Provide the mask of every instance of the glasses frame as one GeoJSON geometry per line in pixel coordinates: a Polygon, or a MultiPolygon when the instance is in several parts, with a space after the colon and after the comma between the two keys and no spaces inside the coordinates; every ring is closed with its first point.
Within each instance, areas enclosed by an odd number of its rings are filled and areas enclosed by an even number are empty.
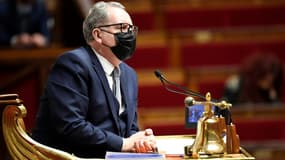
{"type": "MultiPolygon", "coordinates": [[[[120,32],[123,33],[129,33],[134,32],[136,35],[138,31],[138,26],[133,25],[126,23],[115,23],[113,24],[101,25],[94,28],[100,28],[102,30],[101,28],[104,27],[119,26],[120,26],[120,32]],[[123,30],[124,25],[128,25],[127,32],[123,31],[124,29],[123,30]]],[[[103,31],[109,32],[107,33],[111,33],[111,32],[104,30],[103,31]]],[[[112,34],[114,34],[113,32],[112,34]]]]}

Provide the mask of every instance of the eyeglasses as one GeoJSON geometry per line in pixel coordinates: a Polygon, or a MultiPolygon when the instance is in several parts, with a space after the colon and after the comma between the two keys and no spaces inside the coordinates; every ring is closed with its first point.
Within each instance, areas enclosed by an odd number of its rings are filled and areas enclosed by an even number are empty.
{"type": "MultiPolygon", "coordinates": [[[[120,30],[121,33],[133,33],[137,34],[138,30],[138,27],[134,25],[131,25],[127,23],[118,23],[114,24],[111,24],[98,26],[95,28],[109,27],[114,26],[118,26],[120,30]]],[[[104,30],[104,31],[108,32],[105,30],[104,30]]],[[[109,33],[111,33],[110,31],[109,33]]]]}

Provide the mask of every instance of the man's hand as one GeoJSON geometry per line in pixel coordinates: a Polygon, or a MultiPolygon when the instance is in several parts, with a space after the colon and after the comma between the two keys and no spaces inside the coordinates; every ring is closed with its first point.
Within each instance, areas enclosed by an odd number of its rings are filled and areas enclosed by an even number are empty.
{"type": "Polygon", "coordinates": [[[31,35],[27,33],[23,33],[18,35],[17,35],[13,37],[11,43],[13,47],[19,48],[23,48],[38,47],[36,48],[46,47],[47,45],[47,40],[42,34],[38,33],[36,33],[31,35]]]}
{"type": "Polygon", "coordinates": [[[145,131],[141,131],[127,138],[124,138],[123,141],[122,151],[126,151],[124,152],[130,151],[140,153],[153,152],[157,152],[157,149],[155,137],[153,134],[153,133],[152,129],[146,129],[145,131]]]}
{"type": "Polygon", "coordinates": [[[32,35],[32,42],[35,47],[40,47],[38,48],[45,47],[47,46],[47,41],[45,37],[41,34],[40,33],[36,33],[32,35]]]}

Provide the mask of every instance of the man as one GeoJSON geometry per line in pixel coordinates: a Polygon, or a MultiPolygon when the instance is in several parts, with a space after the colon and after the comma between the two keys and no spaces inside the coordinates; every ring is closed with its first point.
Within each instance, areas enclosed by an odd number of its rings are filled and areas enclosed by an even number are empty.
{"type": "Polygon", "coordinates": [[[42,143],[74,154],[80,157],[104,157],[107,150],[108,151],[139,152],[153,152],[156,148],[155,140],[151,128],[144,131],[138,131],[137,116],[137,104],[138,88],[137,79],[135,71],[123,62],[133,54],[136,42],[136,36],[138,28],[132,24],[132,20],[121,4],[116,2],[96,2],[83,22],[83,33],[88,46],[82,47],[68,52],[60,56],[53,66],[48,79],[43,97],[42,97],[36,124],[33,134],[33,138],[42,143]],[[113,78],[113,70],[119,71],[120,84],[116,84],[116,82],[113,78]],[[112,93],[116,90],[120,90],[118,98],[112,93]]]}
{"type": "Polygon", "coordinates": [[[28,48],[35,47],[40,48],[48,46],[50,41],[50,32],[48,26],[48,13],[44,1],[40,0],[2,0],[0,3],[0,22],[1,20],[0,27],[0,47],[28,48]]]}

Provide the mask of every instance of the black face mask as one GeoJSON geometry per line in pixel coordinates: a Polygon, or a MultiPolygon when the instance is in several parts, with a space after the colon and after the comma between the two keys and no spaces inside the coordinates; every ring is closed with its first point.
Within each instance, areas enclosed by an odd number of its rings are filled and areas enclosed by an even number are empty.
{"type": "Polygon", "coordinates": [[[123,61],[131,57],[133,54],[136,47],[136,34],[132,32],[122,33],[124,32],[118,32],[120,33],[115,33],[114,35],[116,43],[116,46],[112,47],[111,48],[112,52],[116,55],[117,58],[123,61]]]}

